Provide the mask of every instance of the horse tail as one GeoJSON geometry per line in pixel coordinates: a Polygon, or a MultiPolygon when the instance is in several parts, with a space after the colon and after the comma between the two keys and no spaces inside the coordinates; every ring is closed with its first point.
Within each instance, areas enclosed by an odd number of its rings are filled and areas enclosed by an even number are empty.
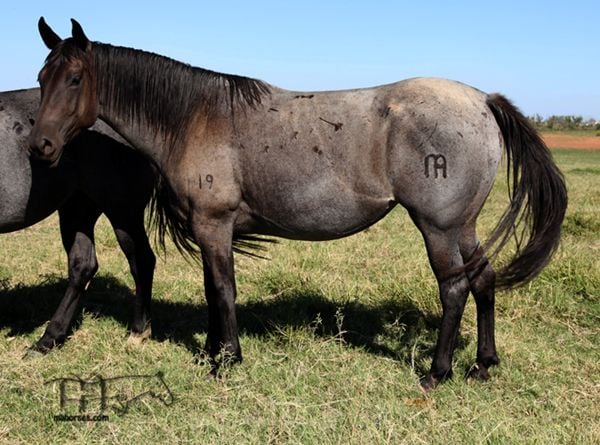
{"type": "MultiPolygon", "coordinates": [[[[165,178],[158,174],[154,192],[150,200],[148,221],[151,228],[155,229],[155,243],[163,256],[166,252],[166,242],[167,236],[171,239],[177,249],[187,261],[200,263],[201,255],[200,249],[196,243],[188,222],[179,213],[175,211],[172,203],[175,197],[165,178]]],[[[233,238],[233,252],[256,258],[265,258],[258,253],[266,250],[264,243],[277,243],[273,239],[249,235],[240,235],[233,238]]]]}
{"type": "Polygon", "coordinates": [[[503,136],[507,158],[507,175],[509,187],[510,204],[485,244],[486,250],[495,245],[491,258],[496,256],[513,235],[517,241],[517,250],[510,262],[498,272],[497,285],[501,288],[512,288],[526,283],[538,275],[549,261],[559,244],[561,227],[567,205],[567,192],[563,175],[556,165],[549,150],[539,135],[526,118],[508,99],[498,94],[488,95],[486,102],[494,116],[503,136]]]}
{"type": "Polygon", "coordinates": [[[192,260],[196,262],[200,262],[200,252],[199,248],[195,243],[187,226],[179,215],[175,212],[171,203],[174,198],[172,192],[165,179],[162,175],[158,174],[156,185],[149,206],[148,218],[150,227],[155,230],[155,243],[163,256],[166,254],[166,239],[170,238],[179,252],[188,260],[192,260]]]}

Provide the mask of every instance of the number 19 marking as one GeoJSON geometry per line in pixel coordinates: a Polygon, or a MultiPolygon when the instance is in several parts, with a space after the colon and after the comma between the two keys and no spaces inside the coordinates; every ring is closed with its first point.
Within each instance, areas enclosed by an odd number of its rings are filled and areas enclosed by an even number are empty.
{"type": "MultiPolygon", "coordinates": [[[[209,174],[204,177],[204,188],[212,189],[213,181],[214,180],[212,175],[209,174]]],[[[201,190],[203,187],[203,176],[199,175],[198,185],[201,190]]]]}

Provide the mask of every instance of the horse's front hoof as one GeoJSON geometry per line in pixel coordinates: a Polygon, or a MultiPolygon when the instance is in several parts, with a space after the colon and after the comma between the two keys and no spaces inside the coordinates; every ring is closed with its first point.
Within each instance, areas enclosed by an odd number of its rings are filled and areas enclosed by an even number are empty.
{"type": "Polygon", "coordinates": [[[151,327],[147,326],[145,330],[139,333],[137,333],[132,331],[127,341],[127,344],[131,346],[138,346],[140,345],[151,336],[151,327]]]}
{"type": "Polygon", "coordinates": [[[29,350],[37,352],[41,354],[45,354],[52,350],[54,347],[58,346],[64,342],[64,338],[63,340],[56,339],[45,333],[35,344],[31,346],[29,350]]]}
{"type": "Polygon", "coordinates": [[[31,346],[33,347],[28,348],[26,352],[24,354],[22,358],[24,360],[33,360],[42,357],[46,354],[47,351],[42,351],[38,350],[35,346],[31,346]]]}
{"type": "Polygon", "coordinates": [[[427,375],[420,379],[420,381],[421,389],[426,392],[430,391],[436,388],[437,386],[440,382],[441,381],[431,374],[427,374],[427,375]]]}
{"type": "Polygon", "coordinates": [[[220,343],[213,344],[213,343],[209,337],[207,337],[204,349],[204,353],[203,356],[208,357],[212,364],[216,365],[218,367],[224,367],[226,368],[242,362],[242,353],[239,344],[235,347],[228,343],[229,344],[224,345],[220,343]]]}
{"type": "Polygon", "coordinates": [[[448,370],[441,372],[430,372],[420,380],[421,386],[424,391],[430,391],[436,387],[442,382],[451,378],[452,378],[453,374],[452,368],[448,370]]]}
{"type": "Polygon", "coordinates": [[[241,350],[234,354],[223,349],[218,353],[213,356],[205,351],[197,360],[198,364],[206,365],[207,364],[209,368],[209,378],[219,380],[230,370],[236,365],[242,362],[241,350]]]}

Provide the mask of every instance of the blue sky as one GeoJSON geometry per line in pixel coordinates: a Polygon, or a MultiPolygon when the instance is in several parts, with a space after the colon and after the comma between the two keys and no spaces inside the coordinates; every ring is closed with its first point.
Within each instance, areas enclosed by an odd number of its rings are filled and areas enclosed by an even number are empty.
{"type": "Polygon", "coordinates": [[[322,90],[372,86],[417,76],[431,76],[455,79],[489,92],[500,91],[510,98],[527,114],[573,114],[600,119],[600,1],[525,1],[503,0],[493,2],[475,1],[312,1],[170,1],[106,0],[95,2],[46,1],[4,1],[0,8],[0,90],[33,87],[39,69],[47,52],[37,32],[37,20],[42,15],[60,36],[70,35],[70,17],[77,18],[91,40],[150,50],[200,67],[259,78],[281,87],[297,90],[322,90]]]}

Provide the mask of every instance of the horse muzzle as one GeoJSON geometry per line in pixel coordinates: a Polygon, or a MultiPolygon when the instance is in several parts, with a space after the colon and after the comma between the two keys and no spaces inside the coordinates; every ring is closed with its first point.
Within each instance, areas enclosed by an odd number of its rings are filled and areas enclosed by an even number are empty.
{"type": "Polygon", "coordinates": [[[32,131],[29,137],[29,151],[30,155],[33,159],[49,163],[51,167],[54,167],[57,163],[61,156],[64,144],[64,141],[60,137],[51,138],[42,134],[32,131]]]}

